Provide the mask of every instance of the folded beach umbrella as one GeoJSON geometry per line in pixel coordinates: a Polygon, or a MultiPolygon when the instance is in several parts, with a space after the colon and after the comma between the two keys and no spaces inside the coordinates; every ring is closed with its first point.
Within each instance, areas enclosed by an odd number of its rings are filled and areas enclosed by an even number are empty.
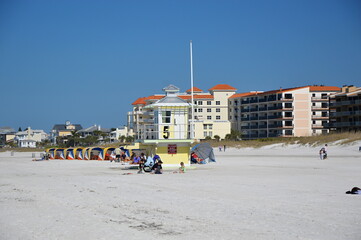
{"type": "Polygon", "coordinates": [[[190,150],[195,153],[196,153],[199,158],[206,160],[208,160],[208,162],[216,162],[214,154],[213,149],[209,143],[201,143],[196,145],[190,150]]]}

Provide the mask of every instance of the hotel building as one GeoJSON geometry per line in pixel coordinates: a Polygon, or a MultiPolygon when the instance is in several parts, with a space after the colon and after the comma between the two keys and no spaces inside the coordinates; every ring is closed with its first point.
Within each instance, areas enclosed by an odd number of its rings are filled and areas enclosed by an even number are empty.
{"type": "Polygon", "coordinates": [[[331,130],[335,130],[339,132],[350,131],[361,131],[361,89],[354,86],[344,86],[341,93],[334,94],[330,96],[330,122],[329,126],[331,130]]]}
{"type": "Polygon", "coordinates": [[[235,94],[229,98],[229,118],[232,128],[241,132],[243,139],[250,139],[274,137],[301,136],[308,136],[326,133],[330,130],[326,126],[329,121],[329,96],[342,90],[338,87],[324,86],[306,86],[262,92],[252,92],[235,94]]]}

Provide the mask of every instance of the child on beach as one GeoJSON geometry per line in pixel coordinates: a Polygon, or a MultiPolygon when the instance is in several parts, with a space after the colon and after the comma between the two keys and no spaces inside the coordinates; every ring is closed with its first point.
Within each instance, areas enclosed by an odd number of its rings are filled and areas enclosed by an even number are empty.
{"type": "Polygon", "coordinates": [[[180,165],[179,169],[179,173],[185,173],[186,171],[186,170],[185,166],[183,162],[181,162],[180,165]]]}

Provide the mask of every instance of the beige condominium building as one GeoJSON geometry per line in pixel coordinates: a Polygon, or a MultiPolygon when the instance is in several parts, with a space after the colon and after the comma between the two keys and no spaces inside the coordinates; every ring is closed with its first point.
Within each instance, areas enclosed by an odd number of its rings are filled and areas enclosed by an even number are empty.
{"type": "Polygon", "coordinates": [[[240,131],[243,139],[250,139],[274,137],[301,136],[308,136],[326,133],[330,130],[326,127],[329,121],[329,95],[341,91],[340,87],[324,86],[306,86],[262,92],[252,92],[235,94],[229,98],[229,118],[233,129],[240,131]]]}
{"type": "Polygon", "coordinates": [[[354,86],[342,86],[342,92],[334,94],[330,96],[330,125],[329,123],[330,130],[335,130],[339,132],[352,131],[361,131],[361,89],[354,86]]]}
{"type": "MultiPolygon", "coordinates": [[[[188,120],[189,124],[193,123],[193,128],[189,127],[193,132],[194,139],[204,139],[208,137],[214,138],[217,134],[222,140],[231,130],[231,126],[228,115],[228,100],[230,96],[234,95],[237,89],[226,84],[219,84],[209,89],[207,93],[196,87],[193,88],[193,107],[189,107],[188,120]]],[[[147,97],[138,98],[133,104],[133,111],[128,113],[128,127],[134,130],[136,139],[142,139],[142,137],[147,130],[147,125],[151,125],[154,124],[154,111],[146,106],[157,102],[164,98],[167,94],[158,94],[147,97]]],[[[162,90],[168,93],[171,92],[181,99],[182,99],[191,104],[192,100],[192,89],[187,90],[185,93],[180,93],[178,88],[174,85],[170,85],[162,90]]]]}

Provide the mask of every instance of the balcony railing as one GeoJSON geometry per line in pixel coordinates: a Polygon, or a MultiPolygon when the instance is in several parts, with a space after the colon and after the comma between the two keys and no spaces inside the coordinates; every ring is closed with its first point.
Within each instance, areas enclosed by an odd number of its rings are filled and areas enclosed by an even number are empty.
{"type": "Polygon", "coordinates": [[[356,121],[354,122],[342,122],[330,123],[326,126],[331,127],[337,127],[335,128],[342,127],[357,127],[361,128],[361,121],[356,121]]]}

